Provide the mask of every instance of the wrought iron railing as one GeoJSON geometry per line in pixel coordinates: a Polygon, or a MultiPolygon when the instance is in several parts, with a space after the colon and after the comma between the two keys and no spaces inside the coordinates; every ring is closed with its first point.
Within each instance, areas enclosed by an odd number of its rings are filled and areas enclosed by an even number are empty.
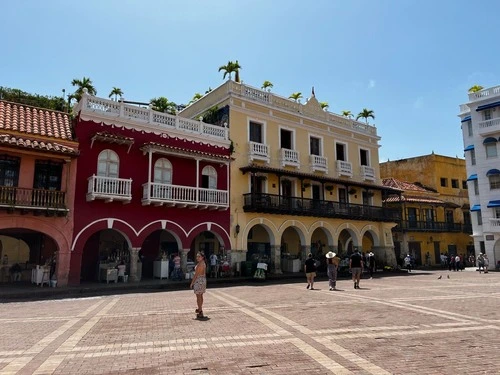
{"type": "Polygon", "coordinates": [[[396,209],[384,207],[338,202],[297,197],[285,197],[278,195],[255,193],[244,194],[244,208],[245,212],[255,212],[270,213],[288,215],[323,217],[338,218],[347,218],[357,220],[386,221],[400,221],[400,211],[396,209]]]}
{"type": "Polygon", "coordinates": [[[397,227],[394,228],[394,230],[399,231],[403,230],[408,231],[435,232],[455,232],[472,233],[472,229],[471,225],[463,224],[459,223],[455,223],[436,221],[430,221],[408,220],[399,221],[397,227]]]}

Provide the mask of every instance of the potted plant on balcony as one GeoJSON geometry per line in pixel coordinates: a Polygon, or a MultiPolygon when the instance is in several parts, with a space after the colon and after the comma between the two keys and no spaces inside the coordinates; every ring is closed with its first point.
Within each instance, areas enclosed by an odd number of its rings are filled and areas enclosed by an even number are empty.
{"type": "Polygon", "coordinates": [[[357,190],[355,188],[351,187],[348,191],[349,194],[352,195],[356,194],[357,190]]]}
{"type": "Polygon", "coordinates": [[[325,190],[328,190],[326,191],[332,192],[334,190],[334,186],[332,185],[327,185],[325,186],[325,190]]]}

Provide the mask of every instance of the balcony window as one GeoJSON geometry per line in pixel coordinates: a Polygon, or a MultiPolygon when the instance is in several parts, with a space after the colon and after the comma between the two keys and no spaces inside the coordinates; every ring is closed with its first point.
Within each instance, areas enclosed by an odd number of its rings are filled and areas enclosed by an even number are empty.
{"type": "Polygon", "coordinates": [[[347,161],[346,152],[346,145],[341,143],[337,143],[335,144],[336,150],[336,160],[339,161],[347,161]]]}
{"type": "Polygon", "coordinates": [[[477,211],[476,213],[477,221],[478,225],[481,226],[482,224],[482,220],[481,211],[477,211]]]}
{"type": "Polygon", "coordinates": [[[63,163],[50,161],[42,160],[36,160],[35,165],[33,188],[38,189],[54,190],[59,191],[61,190],[62,164],[63,163]]]}
{"type": "Polygon", "coordinates": [[[313,155],[321,156],[322,155],[321,144],[321,139],[314,137],[310,137],[310,154],[313,155]]]}
{"type": "Polygon", "coordinates": [[[483,120],[486,121],[491,119],[491,110],[489,109],[485,109],[487,110],[483,110],[483,120]]]}
{"type": "Polygon", "coordinates": [[[365,166],[370,166],[369,157],[369,151],[364,149],[360,149],[360,165],[365,166]]]}
{"type": "Polygon", "coordinates": [[[250,120],[249,127],[249,140],[252,142],[260,143],[264,143],[263,134],[263,125],[259,123],[251,121],[250,120]]]}
{"type": "Polygon", "coordinates": [[[16,157],[13,157],[5,155],[0,155],[0,186],[16,187],[18,184],[20,165],[20,158],[16,157]]]}
{"type": "Polygon", "coordinates": [[[454,188],[458,189],[459,187],[459,180],[457,179],[452,179],[451,182],[452,188],[454,188]]]}
{"type": "Polygon", "coordinates": [[[108,149],[109,150],[104,150],[99,154],[98,159],[98,165],[97,174],[98,176],[114,178],[118,178],[119,166],[119,159],[117,154],[113,151],[108,149]]]}
{"type": "Polygon", "coordinates": [[[476,165],[476,161],[475,150],[473,149],[471,150],[470,151],[471,165],[476,165]]]}
{"type": "Polygon", "coordinates": [[[472,122],[470,120],[468,121],[467,122],[468,136],[471,137],[473,136],[473,131],[472,122]]]}
{"type": "Polygon", "coordinates": [[[202,186],[200,187],[211,189],[216,189],[217,187],[217,173],[214,167],[210,166],[205,166],[202,171],[202,186]]]}
{"type": "Polygon", "coordinates": [[[172,184],[172,165],[168,159],[164,158],[160,158],[155,162],[154,169],[154,183],[172,184]]]}
{"type": "Polygon", "coordinates": [[[495,174],[497,175],[490,175],[489,178],[490,190],[496,189],[500,189],[500,174],[495,174]]]}
{"type": "Polygon", "coordinates": [[[281,148],[286,149],[293,150],[293,132],[285,129],[280,129],[280,140],[281,148]]]}
{"type": "Polygon", "coordinates": [[[496,143],[487,143],[486,145],[485,143],[486,157],[488,158],[492,158],[497,157],[497,148],[496,143]]]}
{"type": "Polygon", "coordinates": [[[473,182],[474,186],[474,193],[475,195],[479,195],[479,192],[478,181],[476,178],[473,182]]]}

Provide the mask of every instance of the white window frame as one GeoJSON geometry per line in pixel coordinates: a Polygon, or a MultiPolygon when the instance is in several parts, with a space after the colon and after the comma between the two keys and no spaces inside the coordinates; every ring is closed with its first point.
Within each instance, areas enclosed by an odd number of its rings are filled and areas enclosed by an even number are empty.
{"type": "Polygon", "coordinates": [[[476,159],[475,150],[473,149],[471,150],[470,151],[471,165],[476,165],[476,159]]]}
{"type": "Polygon", "coordinates": [[[293,128],[288,127],[284,126],[279,126],[278,128],[279,148],[281,149],[283,148],[281,144],[281,130],[285,130],[291,132],[292,134],[291,150],[297,151],[296,148],[296,130],[293,128]]]}
{"type": "Polygon", "coordinates": [[[247,141],[249,142],[253,142],[250,138],[250,124],[251,122],[262,125],[262,135],[261,144],[266,144],[266,136],[267,122],[259,119],[251,118],[247,118],[247,141]]]}
{"type": "Polygon", "coordinates": [[[120,160],[118,154],[113,150],[109,149],[105,149],[99,153],[97,163],[97,176],[107,177],[112,178],[118,178],[119,174],[119,168],[120,160]],[[111,173],[111,166],[116,165],[116,174],[111,173]],[[105,172],[103,174],[100,170],[100,165],[104,164],[105,168],[105,172]]]}
{"type": "Polygon", "coordinates": [[[153,182],[157,183],[168,184],[172,184],[173,176],[173,172],[172,163],[166,158],[159,158],[155,163],[154,165],[153,182]],[[161,175],[161,179],[157,179],[157,171],[159,171],[161,175]]]}
{"type": "Polygon", "coordinates": [[[471,137],[473,136],[473,132],[472,121],[470,120],[468,121],[467,122],[468,136],[471,137]]]}
{"type": "Polygon", "coordinates": [[[366,166],[371,166],[371,153],[369,149],[361,147],[359,147],[358,152],[359,157],[360,165],[364,165],[362,164],[361,163],[361,151],[365,151],[367,154],[367,162],[366,166]]]}
{"type": "Polygon", "coordinates": [[[209,189],[217,189],[217,173],[216,169],[212,166],[210,165],[206,165],[202,170],[202,176],[208,176],[209,184],[209,189]]]}
{"type": "Polygon", "coordinates": [[[474,193],[475,195],[479,195],[479,187],[478,180],[476,179],[474,180],[473,181],[474,189],[474,193]]]}
{"type": "Polygon", "coordinates": [[[491,118],[491,109],[485,109],[487,110],[483,110],[483,121],[491,120],[492,116],[491,118]]]}
{"type": "Polygon", "coordinates": [[[308,135],[309,137],[309,145],[308,143],[309,151],[309,155],[314,155],[312,154],[311,145],[311,138],[314,138],[318,140],[319,142],[319,155],[316,156],[324,156],[324,151],[323,142],[324,140],[322,136],[317,136],[319,135],[309,133],[308,135]]]}
{"type": "Polygon", "coordinates": [[[488,177],[489,179],[490,190],[500,189],[500,175],[492,175],[488,177]]]}
{"type": "Polygon", "coordinates": [[[349,159],[348,154],[349,156],[348,147],[348,143],[337,141],[335,141],[334,144],[334,148],[335,160],[337,161],[340,159],[337,159],[337,144],[345,146],[344,147],[344,157],[346,159],[341,161],[349,162],[349,159]]]}

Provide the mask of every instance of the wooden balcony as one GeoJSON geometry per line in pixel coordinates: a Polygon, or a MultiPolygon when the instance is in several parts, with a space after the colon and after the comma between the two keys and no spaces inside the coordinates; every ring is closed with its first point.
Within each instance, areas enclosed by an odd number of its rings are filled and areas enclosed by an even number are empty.
{"type": "Polygon", "coordinates": [[[51,214],[55,214],[59,216],[65,216],[69,210],[66,206],[66,193],[61,191],[25,188],[5,186],[0,186],[0,207],[12,212],[19,210],[25,213],[31,211],[36,214],[43,213],[50,215],[51,214]]]}
{"type": "Polygon", "coordinates": [[[254,193],[244,194],[244,212],[255,212],[288,215],[307,216],[333,218],[341,218],[355,220],[398,222],[400,218],[400,210],[383,207],[344,203],[322,200],[318,200],[296,197],[285,197],[277,195],[254,193]]]}
{"type": "Polygon", "coordinates": [[[410,232],[453,232],[457,233],[459,232],[468,233],[472,233],[472,228],[470,224],[452,223],[447,222],[431,221],[405,220],[401,220],[403,221],[399,221],[397,227],[394,228],[395,231],[400,231],[402,230],[410,232]]]}
{"type": "Polygon", "coordinates": [[[125,204],[130,202],[132,198],[131,190],[132,180],[130,179],[114,178],[94,175],[88,178],[88,189],[86,198],[88,202],[98,199],[104,200],[107,203],[115,201],[123,202],[125,204]]]}
{"type": "Polygon", "coordinates": [[[168,184],[156,183],[146,183],[142,185],[143,187],[143,192],[142,205],[148,205],[178,207],[183,207],[214,210],[226,210],[229,206],[229,192],[226,190],[220,190],[168,184]]]}

